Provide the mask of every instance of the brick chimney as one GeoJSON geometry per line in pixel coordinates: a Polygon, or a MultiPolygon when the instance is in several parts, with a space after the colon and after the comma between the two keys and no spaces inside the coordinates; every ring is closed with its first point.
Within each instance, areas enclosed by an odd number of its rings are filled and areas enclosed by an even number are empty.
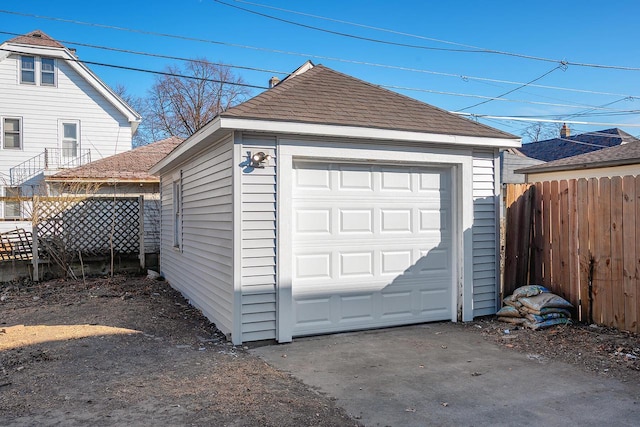
{"type": "Polygon", "coordinates": [[[570,130],[568,126],[564,123],[560,131],[560,137],[563,138],[568,138],[570,135],[570,130]]]}
{"type": "Polygon", "coordinates": [[[276,86],[280,81],[280,79],[274,76],[269,79],[269,88],[272,88],[276,86]]]}

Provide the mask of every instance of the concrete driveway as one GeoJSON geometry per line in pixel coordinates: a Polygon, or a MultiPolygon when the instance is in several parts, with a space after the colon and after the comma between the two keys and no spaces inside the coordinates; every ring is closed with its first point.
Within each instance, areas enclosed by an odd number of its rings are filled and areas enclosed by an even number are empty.
{"type": "Polygon", "coordinates": [[[447,323],[433,323],[415,326],[296,339],[293,343],[260,347],[250,351],[273,366],[290,373],[308,385],[336,399],[337,403],[366,426],[406,426],[563,425],[600,426],[604,423],[619,426],[640,425],[640,384],[631,384],[582,372],[570,365],[544,360],[535,355],[524,355],[483,340],[480,334],[459,324],[447,323]]]}

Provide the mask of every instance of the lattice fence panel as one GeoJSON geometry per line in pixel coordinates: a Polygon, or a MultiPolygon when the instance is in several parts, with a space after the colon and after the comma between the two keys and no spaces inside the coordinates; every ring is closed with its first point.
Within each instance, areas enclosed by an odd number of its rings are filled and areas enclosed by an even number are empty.
{"type": "Polygon", "coordinates": [[[23,229],[18,229],[0,234],[0,261],[17,260],[28,260],[32,259],[32,249],[31,245],[32,241],[32,233],[23,229]]]}
{"type": "Polygon", "coordinates": [[[139,249],[139,202],[137,198],[102,198],[93,197],[81,199],[56,199],[50,198],[38,200],[34,205],[37,221],[37,234],[43,250],[47,248],[58,248],[73,253],[80,251],[84,254],[93,255],[101,255],[110,253],[112,244],[115,253],[128,254],[137,253],[139,249]]]}

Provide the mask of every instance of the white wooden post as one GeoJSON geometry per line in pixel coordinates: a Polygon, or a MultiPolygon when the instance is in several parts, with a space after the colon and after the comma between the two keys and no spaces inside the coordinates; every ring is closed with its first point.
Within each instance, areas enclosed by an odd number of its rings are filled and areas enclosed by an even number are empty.
{"type": "Polygon", "coordinates": [[[139,254],[140,266],[143,271],[145,268],[145,255],[144,232],[144,196],[140,194],[139,199],[139,254]]]}

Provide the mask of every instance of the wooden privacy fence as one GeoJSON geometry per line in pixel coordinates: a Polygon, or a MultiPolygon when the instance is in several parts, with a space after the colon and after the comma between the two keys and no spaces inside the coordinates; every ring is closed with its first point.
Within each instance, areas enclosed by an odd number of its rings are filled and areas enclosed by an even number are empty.
{"type": "Polygon", "coordinates": [[[503,295],[509,295],[516,287],[526,284],[543,284],[553,292],[570,301],[576,308],[576,314],[581,321],[597,323],[640,333],[640,177],[626,176],[624,177],[552,181],[532,184],[509,184],[506,189],[506,203],[507,207],[505,261],[503,295]]]}

